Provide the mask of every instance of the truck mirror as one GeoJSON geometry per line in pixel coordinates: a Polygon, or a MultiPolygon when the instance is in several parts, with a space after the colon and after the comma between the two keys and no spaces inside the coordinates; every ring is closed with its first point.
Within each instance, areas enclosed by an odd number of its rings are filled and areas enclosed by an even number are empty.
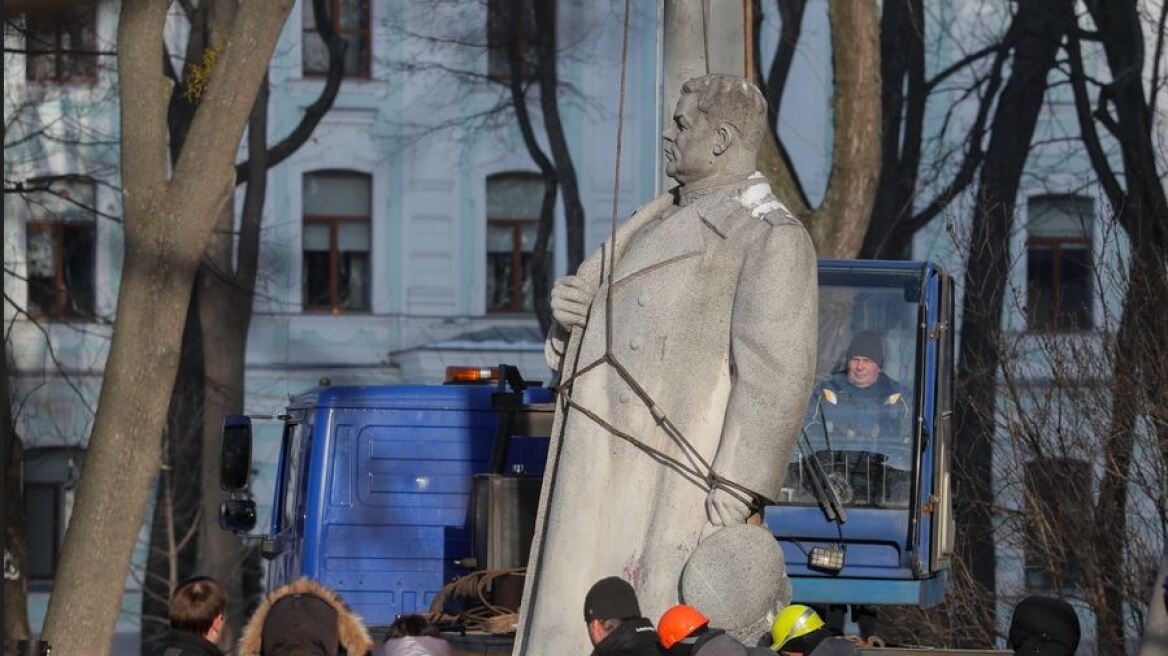
{"type": "Polygon", "coordinates": [[[251,531],[256,523],[256,503],[249,499],[226,499],[220,506],[219,524],[222,529],[238,533],[251,531]]]}
{"type": "Polygon", "coordinates": [[[220,483],[221,488],[228,491],[239,491],[247,488],[251,468],[252,438],[250,417],[229,414],[224,420],[221,436],[220,483]]]}

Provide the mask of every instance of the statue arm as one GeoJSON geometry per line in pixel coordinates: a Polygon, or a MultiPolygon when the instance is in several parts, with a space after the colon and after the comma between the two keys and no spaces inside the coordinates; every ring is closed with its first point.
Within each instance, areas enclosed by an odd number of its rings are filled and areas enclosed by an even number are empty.
{"type": "MultiPolygon", "coordinates": [[[[661,194],[646,204],[635,210],[631,216],[617,227],[615,236],[616,250],[615,256],[618,260],[630,238],[646,223],[672,204],[674,195],[672,191],[661,194]]],[[[613,243],[613,237],[609,236],[601,247],[594,250],[581,264],[574,275],[588,287],[595,290],[599,288],[609,263],[609,249],[613,243]]],[[[545,358],[550,368],[558,372],[570,335],[570,330],[554,319],[545,341],[545,358]]]]}
{"type": "Polygon", "coordinates": [[[769,235],[747,254],[735,295],[730,333],[731,387],[719,446],[713,465],[716,474],[771,499],[776,497],[803,421],[813,380],[817,337],[817,279],[816,256],[808,234],[801,225],[784,223],[771,229],[769,235]]]}

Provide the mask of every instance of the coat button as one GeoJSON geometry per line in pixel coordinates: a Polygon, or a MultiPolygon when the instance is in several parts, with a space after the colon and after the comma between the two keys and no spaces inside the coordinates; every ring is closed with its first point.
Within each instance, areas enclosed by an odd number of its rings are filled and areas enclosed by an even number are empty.
{"type": "Polygon", "coordinates": [[[627,404],[630,400],[630,395],[626,392],[621,392],[619,395],[619,402],[622,404],[627,404]]]}
{"type": "Polygon", "coordinates": [[[642,345],[640,338],[634,338],[630,340],[629,346],[633,350],[639,350],[642,345]]]}
{"type": "Polygon", "coordinates": [[[648,296],[642,295],[637,298],[637,304],[642,307],[646,306],[648,302],[648,296]]]}

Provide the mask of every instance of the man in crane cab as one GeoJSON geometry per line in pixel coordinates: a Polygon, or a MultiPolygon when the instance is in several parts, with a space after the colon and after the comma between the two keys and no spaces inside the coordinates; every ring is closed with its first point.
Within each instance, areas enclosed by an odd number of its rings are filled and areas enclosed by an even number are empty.
{"type": "Polygon", "coordinates": [[[884,348],[882,337],[875,332],[861,331],[854,336],[847,350],[844,368],[815,387],[808,406],[805,421],[807,436],[830,475],[843,503],[882,505],[886,503],[902,503],[908,499],[907,477],[910,471],[911,438],[907,400],[899,383],[883,372],[884,348]]]}

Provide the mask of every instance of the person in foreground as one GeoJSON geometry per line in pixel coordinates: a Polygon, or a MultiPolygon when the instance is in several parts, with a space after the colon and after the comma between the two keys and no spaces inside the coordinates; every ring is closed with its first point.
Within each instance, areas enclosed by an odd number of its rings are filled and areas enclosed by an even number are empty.
{"type": "Polygon", "coordinates": [[[781,611],[773,622],[771,631],[772,639],[771,651],[788,656],[859,656],[859,650],[853,642],[843,638],[832,636],[824,622],[814,610],[804,605],[792,604],[781,611]]]}
{"type": "Polygon", "coordinates": [[[301,578],[273,591],[258,608],[245,629],[238,645],[239,656],[365,656],[371,651],[373,643],[361,619],[350,610],[336,593],[318,582],[307,578],[301,578]]]}
{"type": "Polygon", "coordinates": [[[657,647],[657,635],[650,620],[642,617],[635,591],[629,583],[617,577],[607,577],[596,582],[588,592],[584,605],[584,618],[589,638],[594,648],[593,655],[598,656],[658,656],[662,653],[657,647]]]}
{"type": "Polygon", "coordinates": [[[222,587],[211,577],[199,576],[186,580],[176,588],[169,603],[168,614],[171,630],[159,644],[150,652],[151,656],[222,656],[223,652],[217,646],[225,621],[226,597],[222,587]]]}
{"type": "Polygon", "coordinates": [[[663,614],[658,623],[658,634],[661,645],[669,656],[757,656],[772,653],[762,647],[748,647],[722,630],[709,627],[710,621],[702,612],[691,606],[682,604],[672,607],[663,614]]]}

